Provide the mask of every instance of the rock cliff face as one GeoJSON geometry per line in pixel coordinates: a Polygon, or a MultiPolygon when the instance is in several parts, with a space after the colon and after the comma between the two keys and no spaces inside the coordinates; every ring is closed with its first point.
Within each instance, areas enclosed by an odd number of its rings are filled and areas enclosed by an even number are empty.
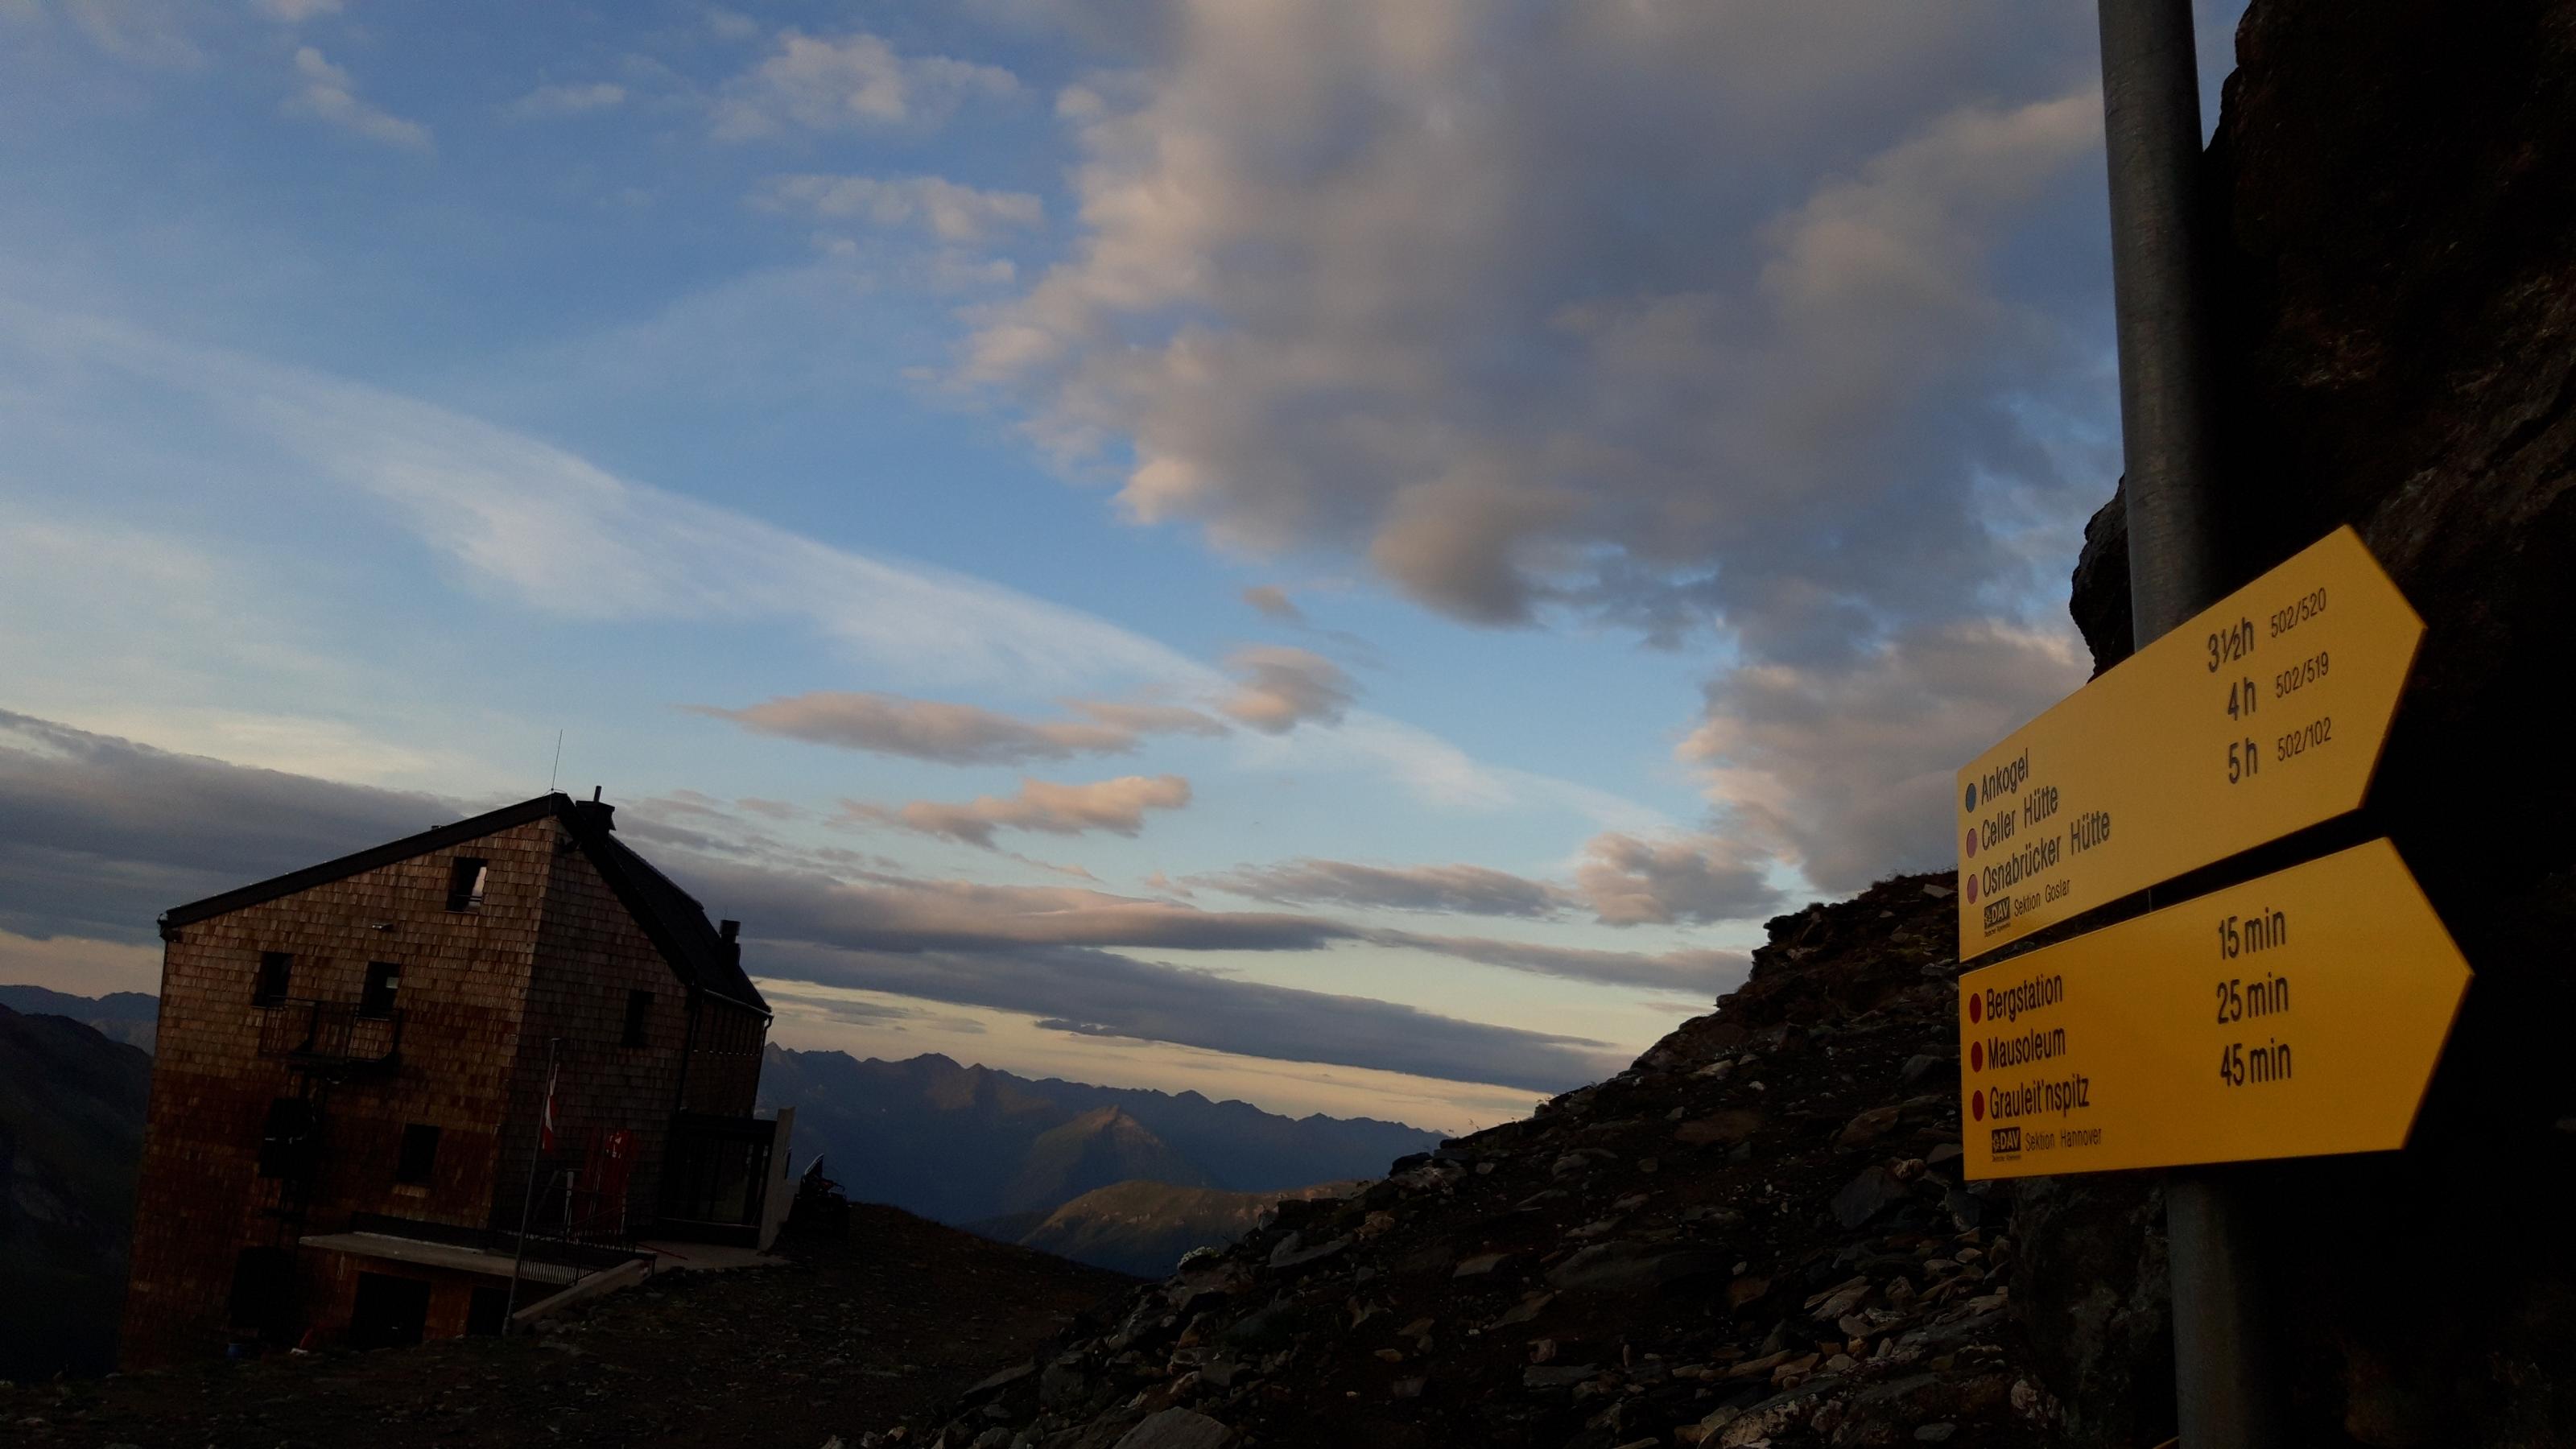
{"type": "MultiPolygon", "coordinates": [[[[2576,1010],[2566,944],[2576,930],[2576,753],[2559,694],[2576,620],[2576,3],[2516,0],[2468,6],[2333,0],[2254,0],[2237,34],[2238,64],[2205,165],[2222,369],[2222,466],[2239,511],[2231,539],[2236,575],[2246,579],[2341,523],[2354,523],[2429,626],[2363,828],[2391,834],[2469,957],[2478,978],[2407,1154],[2278,1166],[2253,1173],[2267,1207],[2265,1254],[2290,1335],[2282,1347],[2303,1443],[2385,1446],[2576,1444],[2576,1243],[2564,1226],[2576,1172],[2576,1092],[2563,1035],[2576,1010]]],[[[2102,667],[2128,653],[2125,544],[2117,497],[2089,532],[2072,608],[2102,667]]],[[[2130,1242],[2104,1241],[2032,1309],[2079,1323],[2086,1282],[2153,1297],[2130,1242]]],[[[2080,1343],[2072,1370],[2103,1372],[2100,1409],[2136,1411],[2112,1344],[2080,1343]]],[[[2152,1217],[2134,1197],[2093,1210],[2152,1217]]]]}

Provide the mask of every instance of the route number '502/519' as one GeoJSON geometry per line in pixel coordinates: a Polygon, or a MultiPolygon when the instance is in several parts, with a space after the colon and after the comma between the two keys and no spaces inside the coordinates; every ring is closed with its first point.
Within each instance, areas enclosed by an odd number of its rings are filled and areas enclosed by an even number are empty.
{"type": "Polygon", "coordinates": [[[1964,765],[1954,780],[1961,959],[1965,962],[2059,921],[2355,809],[2361,804],[2424,627],[2352,529],[2344,527],[2159,637],[1964,765]],[[2063,819],[2116,819],[2121,830],[2100,845],[2045,833],[2026,799],[2053,787],[2063,819]],[[2008,813],[2024,838],[2007,843],[1993,827],[2008,813]]]}

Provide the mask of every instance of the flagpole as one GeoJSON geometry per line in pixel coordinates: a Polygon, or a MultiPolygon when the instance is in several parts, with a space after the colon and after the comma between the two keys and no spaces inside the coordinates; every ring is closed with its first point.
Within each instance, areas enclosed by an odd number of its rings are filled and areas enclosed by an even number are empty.
{"type": "Polygon", "coordinates": [[[512,1272],[500,1332],[505,1338],[511,1329],[524,1261],[527,1235],[538,1169],[543,1156],[544,1138],[547,1128],[545,1117],[551,1112],[558,1051],[562,1038],[550,1038],[545,1096],[541,1101],[538,1137],[534,1140],[523,1192],[523,1202],[512,1272]]]}

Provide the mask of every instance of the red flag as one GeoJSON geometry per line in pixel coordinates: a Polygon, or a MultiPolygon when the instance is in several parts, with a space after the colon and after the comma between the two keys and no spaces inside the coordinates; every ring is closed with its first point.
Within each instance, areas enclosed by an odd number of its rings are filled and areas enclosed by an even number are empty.
{"type": "Polygon", "coordinates": [[[557,1149],[556,1100],[559,1064],[551,1062],[541,1111],[540,1128],[540,1151],[547,1153],[553,1152],[557,1149]]]}
{"type": "Polygon", "coordinates": [[[625,1129],[617,1129],[607,1133],[603,1153],[604,1163],[598,1186],[602,1201],[614,1212],[616,1226],[622,1233],[626,1223],[626,1201],[633,1160],[632,1133],[625,1129]]]}

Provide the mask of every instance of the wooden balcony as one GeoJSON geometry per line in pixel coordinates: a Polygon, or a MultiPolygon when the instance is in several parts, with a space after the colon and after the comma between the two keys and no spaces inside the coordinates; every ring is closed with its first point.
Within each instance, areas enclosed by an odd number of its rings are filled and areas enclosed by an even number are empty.
{"type": "Polygon", "coordinates": [[[342,1075],[391,1071],[398,1061],[403,1018],[399,1008],[369,1012],[357,1002],[283,998],[262,1004],[260,1052],[264,1056],[284,1058],[300,1069],[342,1075]]]}

